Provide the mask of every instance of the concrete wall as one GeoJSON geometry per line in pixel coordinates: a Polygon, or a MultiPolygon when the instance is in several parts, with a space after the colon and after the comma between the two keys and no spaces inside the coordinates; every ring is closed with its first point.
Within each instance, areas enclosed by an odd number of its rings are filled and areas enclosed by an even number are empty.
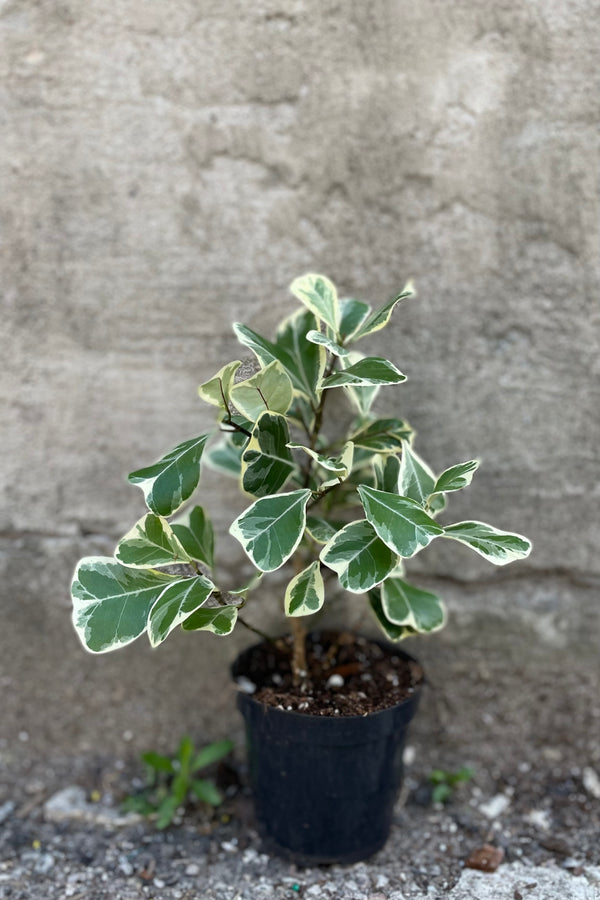
{"type": "MultiPolygon", "coordinates": [[[[209,420],[195,386],[238,353],[229,325],[235,318],[268,330],[291,304],[285,289],[304,270],[324,271],[348,294],[381,303],[412,276],[420,297],[399,310],[377,349],[394,359],[411,380],[392,397],[421,435],[417,446],[438,469],[477,455],[484,463],[470,492],[453,503],[454,511],[526,533],[536,542],[531,560],[504,574],[456,547],[435,547],[424,557],[431,578],[447,582],[458,617],[424,652],[444,641],[465,646],[456,581],[469,581],[471,620],[493,649],[511,611],[509,632],[518,643],[520,616],[542,613],[541,646],[580,647],[599,620],[589,592],[600,576],[599,473],[599,85],[600,8],[597,0],[338,2],[331,0],[172,0],[168,3],[84,0],[0,0],[2,315],[2,604],[4,627],[0,632],[5,749],[20,735],[31,746],[115,747],[126,729],[147,740],[175,727],[217,731],[227,683],[225,664],[245,638],[227,644],[208,637],[175,638],[154,654],[142,647],[96,660],[82,653],[69,624],[68,581],[79,555],[111,551],[114,541],[142,512],[141,492],[124,484],[124,474],[205,428],[209,420]],[[206,689],[212,665],[219,675],[206,689]]],[[[209,486],[207,503],[223,526],[220,501],[234,497],[230,486],[209,486]]],[[[221,558],[240,562],[238,548],[224,539],[221,558]]]]}

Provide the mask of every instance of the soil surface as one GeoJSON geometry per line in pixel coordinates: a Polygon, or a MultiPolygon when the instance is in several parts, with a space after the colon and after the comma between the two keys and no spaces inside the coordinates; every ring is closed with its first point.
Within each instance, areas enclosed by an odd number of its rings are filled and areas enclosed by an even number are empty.
{"type": "Polygon", "coordinates": [[[397,705],[411,696],[423,681],[423,670],[419,664],[397,648],[386,647],[372,640],[349,633],[318,632],[307,636],[307,674],[298,685],[294,685],[291,664],[291,648],[289,639],[283,639],[275,644],[264,643],[252,648],[244,655],[243,664],[236,671],[238,685],[253,695],[258,701],[279,708],[317,716],[361,716],[397,705]]]}

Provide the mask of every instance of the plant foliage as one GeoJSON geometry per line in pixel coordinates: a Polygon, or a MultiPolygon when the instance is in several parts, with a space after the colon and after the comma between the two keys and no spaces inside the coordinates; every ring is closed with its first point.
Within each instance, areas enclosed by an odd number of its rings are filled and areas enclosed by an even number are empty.
{"type": "Polygon", "coordinates": [[[448,494],[468,487],[479,464],[477,460],[456,463],[437,475],[414,449],[414,430],[394,409],[384,416],[372,410],[377,393],[402,384],[407,378],[391,360],[359,351],[355,345],[387,326],[397,305],[413,293],[409,287],[374,311],[363,301],[340,297],[333,283],[323,275],[309,274],[296,279],[290,287],[301,307],[283,320],[271,339],[238,322],[232,327],[241,345],[255,355],[258,369],[247,378],[239,378],[240,360],[231,361],[199,386],[199,397],[216,410],[216,429],[181,442],[156,462],[133,472],[128,480],[142,489],[149,510],[118,543],[114,558],[88,557],[79,562],[72,584],[73,622],[86,649],[99,654],[126,645],[145,632],[155,647],[175,628],[209,631],[220,637],[229,634],[263,573],[273,572],[293,559],[294,566],[282,600],[283,613],[294,618],[314,615],[326,601],[326,570],[347,591],[364,595],[380,627],[391,641],[441,628],[446,618],[441,598],[405,580],[403,563],[439,538],[457,541],[499,566],[528,556],[532,544],[524,537],[475,520],[440,524],[436,517],[446,509],[448,494]],[[213,529],[206,510],[192,501],[205,465],[237,479],[248,504],[229,529],[255,567],[256,578],[229,594],[220,586],[213,529]],[[337,433],[341,398],[353,414],[345,434],[337,433]]]}

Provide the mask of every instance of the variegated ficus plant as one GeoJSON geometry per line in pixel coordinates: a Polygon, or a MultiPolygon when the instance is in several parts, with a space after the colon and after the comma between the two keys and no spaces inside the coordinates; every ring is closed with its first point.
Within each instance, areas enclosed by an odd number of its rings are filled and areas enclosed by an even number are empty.
{"type": "Polygon", "coordinates": [[[373,402],[381,387],[398,385],[407,380],[392,361],[360,353],[355,346],[387,325],[397,304],[412,293],[408,288],[374,312],[366,302],[338,298],[334,285],[324,276],[310,274],[294,280],[290,290],[302,305],[281,323],[272,341],[241,324],[233,324],[238,341],[255,355],[257,362],[250,377],[240,378],[241,361],[232,361],[199,387],[199,396],[217,409],[216,431],[183,441],[154,464],[129,474],[129,481],[143,489],[148,511],[118,543],[114,558],[88,557],[79,562],[72,585],[74,625],[85,647],[98,654],[127,645],[146,631],[152,646],[158,645],[177,627],[228,635],[238,620],[248,625],[240,614],[263,575],[291,563],[291,576],[281,600],[294,637],[293,668],[298,680],[305,665],[304,622],[322,608],[328,588],[364,595],[385,635],[393,641],[441,628],[446,618],[441,599],[405,579],[404,562],[439,538],[461,542],[497,566],[528,556],[531,546],[526,538],[475,520],[441,525],[436,517],[445,510],[447,494],[468,487],[479,461],[461,462],[436,475],[414,449],[414,430],[402,418],[373,412],[373,402]],[[213,528],[205,510],[191,500],[200,482],[201,463],[237,478],[249,504],[229,528],[255,567],[255,575],[246,585],[225,589],[215,567],[213,528]],[[343,395],[353,415],[343,435],[340,402],[343,395]]]}

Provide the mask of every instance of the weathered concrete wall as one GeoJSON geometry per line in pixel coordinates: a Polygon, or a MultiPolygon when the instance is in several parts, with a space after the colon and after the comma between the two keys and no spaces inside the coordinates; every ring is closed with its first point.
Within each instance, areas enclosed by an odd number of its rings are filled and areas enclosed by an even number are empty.
{"type": "MultiPolygon", "coordinates": [[[[210,420],[195,396],[196,385],[237,353],[229,322],[238,319],[267,330],[287,308],[288,282],[306,270],[322,270],[350,295],[381,302],[413,276],[420,298],[398,310],[380,346],[411,378],[394,396],[421,436],[417,447],[439,468],[478,455],[484,463],[470,492],[453,503],[454,511],[526,533],[535,540],[535,554],[509,580],[460,548],[434,547],[425,559],[430,573],[480,585],[480,614],[499,583],[570,619],[568,635],[599,622],[592,603],[577,600],[600,575],[598,499],[599,319],[599,84],[600,8],[597,0],[479,3],[475,0],[367,3],[297,0],[136,2],[132,0],[3,0],[0,4],[2,304],[3,502],[0,511],[4,565],[0,651],[8,737],[24,730],[43,743],[110,741],[128,727],[149,737],[172,719],[173,692],[184,691],[175,706],[192,728],[191,700],[198,698],[198,720],[211,730],[227,679],[217,654],[236,652],[215,639],[177,640],[152,656],[141,648],[99,660],[83,655],[69,626],[67,592],[71,569],[79,555],[109,547],[142,511],[141,493],[124,485],[123,474],[157,457],[175,442],[201,432],[210,420]],[[70,726],[41,726],[69,706],[70,726]],[[212,664],[220,666],[219,688],[204,689],[212,664]],[[157,679],[173,687],[150,702],[157,679]],[[551,574],[562,576],[556,591],[546,587],[551,574]]],[[[218,505],[229,487],[209,487],[208,504],[223,525],[218,505]]],[[[240,559],[236,546],[224,540],[221,557],[240,559]]],[[[486,632],[492,645],[502,622],[486,632]]]]}

